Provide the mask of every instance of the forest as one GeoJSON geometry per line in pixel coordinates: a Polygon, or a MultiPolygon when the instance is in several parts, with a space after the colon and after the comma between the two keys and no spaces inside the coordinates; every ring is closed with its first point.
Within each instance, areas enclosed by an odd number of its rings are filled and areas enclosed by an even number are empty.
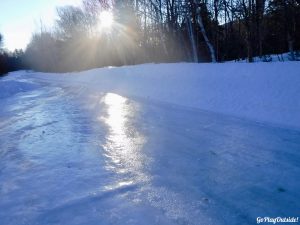
{"type": "Polygon", "coordinates": [[[3,37],[0,33],[0,75],[5,74],[8,72],[22,69],[29,68],[28,65],[26,67],[25,59],[25,55],[23,51],[24,50],[17,50],[17,49],[13,52],[9,52],[5,50],[2,48],[3,42],[3,37]]]}
{"type": "Polygon", "coordinates": [[[20,50],[10,53],[0,47],[0,73],[21,69],[32,69],[37,71],[58,72],[79,71],[97,67],[129,65],[153,62],[223,62],[232,60],[245,59],[249,62],[253,62],[253,56],[259,56],[264,61],[270,61],[269,55],[289,52],[290,59],[295,61],[300,49],[300,0],[112,0],[82,0],[82,7],[66,6],[57,8],[57,19],[54,26],[50,28],[45,26],[41,23],[40,29],[33,34],[30,42],[24,52],[20,50]],[[112,26],[104,28],[99,25],[99,16],[106,11],[112,13],[114,20],[112,26]]]}

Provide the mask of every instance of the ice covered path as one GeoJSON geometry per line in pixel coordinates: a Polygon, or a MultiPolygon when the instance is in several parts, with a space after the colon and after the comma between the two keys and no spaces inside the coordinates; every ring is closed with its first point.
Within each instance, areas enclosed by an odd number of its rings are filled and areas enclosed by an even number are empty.
{"type": "Polygon", "coordinates": [[[13,77],[8,76],[0,80],[0,90],[5,92],[0,100],[0,225],[50,225],[149,224],[217,224],[256,224],[256,217],[299,216],[300,204],[300,132],[193,109],[140,99],[131,99],[112,93],[97,93],[81,87],[47,81],[42,79],[13,77]]]}

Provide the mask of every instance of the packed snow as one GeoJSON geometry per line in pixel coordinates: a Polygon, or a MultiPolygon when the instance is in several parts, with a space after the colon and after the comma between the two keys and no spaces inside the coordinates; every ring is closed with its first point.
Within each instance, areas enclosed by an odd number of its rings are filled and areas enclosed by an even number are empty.
{"type": "Polygon", "coordinates": [[[97,69],[78,73],[62,74],[52,74],[18,71],[0,79],[0,224],[11,225],[81,225],[134,224],[138,225],[159,224],[167,225],[171,224],[224,225],[257,224],[258,217],[299,217],[300,161],[300,104],[300,63],[290,62],[266,64],[159,64],[97,69]]]}

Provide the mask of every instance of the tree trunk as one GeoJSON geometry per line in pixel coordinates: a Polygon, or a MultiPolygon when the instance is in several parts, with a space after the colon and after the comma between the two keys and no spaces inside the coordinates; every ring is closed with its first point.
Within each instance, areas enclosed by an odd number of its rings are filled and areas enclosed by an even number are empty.
{"type": "Polygon", "coordinates": [[[210,52],[211,57],[211,61],[214,63],[216,62],[215,51],[213,46],[209,40],[205,30],[201,14],[201,8],[199,4],[198,8],[197,5],[196,0],[194,0],[194,4],[195,4],[197,8],[196,12],[197,16],[197,22],[199,26],[204,39],[207,46],[210,52]]]}
{"type": "Polygon", "coordinates": [[[188,29],[189,36],[191,43],[192,50],[193,56],[193,61],[195,62],[199,62],[198,59],[197,49],[194,37],[194,34],[191,22],[191,18],[190,17],[186,17],[186,21],[188,29]]]}
{"type": "Polygon", "coordinates": [[[295,61],[295,57],[293,43],[293,39],[292,39],[290,34],[288,32],[288,38],[287,36],[288,41],[288,45],[290,56],[292,61],[295,61]]]}

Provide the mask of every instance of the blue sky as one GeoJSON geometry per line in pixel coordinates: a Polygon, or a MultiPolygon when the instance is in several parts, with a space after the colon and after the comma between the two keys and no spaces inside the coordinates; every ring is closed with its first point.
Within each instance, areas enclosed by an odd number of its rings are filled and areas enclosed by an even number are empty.
{"type": "Polygon", "coordinates": [[[25,49],[30,40],[31,36],[33,32],[39,30],[41,22],[42,21],[43,25],[49,28],[53,25],[56,15],[56,7],[66,5],[80,5],[81,0],[0,0],[0,6],[1,10],[0,17],[0,32],[4,38],[4,47],[10,50],[18,49],[22,48],[25,49]]]}

